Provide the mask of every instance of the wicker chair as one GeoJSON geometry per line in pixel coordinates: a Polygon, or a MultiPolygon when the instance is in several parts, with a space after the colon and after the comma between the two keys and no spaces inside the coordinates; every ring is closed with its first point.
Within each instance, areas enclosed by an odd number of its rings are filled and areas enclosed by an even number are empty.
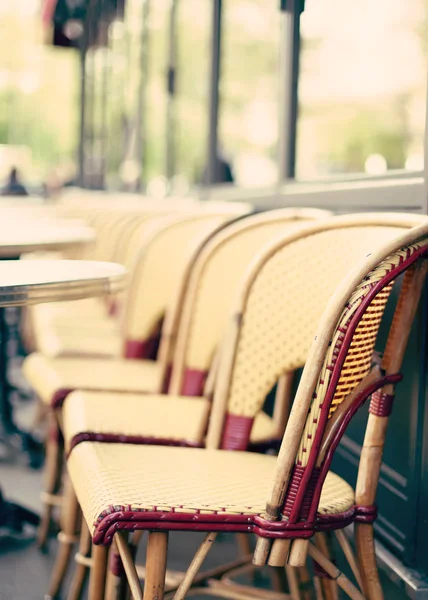
{"type": "MultiPolygon", "coordinates": [[[[53,357],[90,355],[103,357],[121,356],[123,345],[120,319],[121,311],[126,304],[127,290],[118,296],[58,305],[46,305],[34,307],[33,314],[35,348],[44,355],[53,357]]],[[[91,223],[96,233],[96,243],[91,252],[91,259],[117,262],[131,269],[135,255],[141,245],[145,243],[147,231],[165,218],[165,210],[156,211],[150,205],[146,211],[132,212],[125,210],[110,211],[92,217],[91,223]]]]}
{"type": "MultiPolygon", "coordinates": [[[[83,442],[73,448],[68,459],[69,472],[94,543],[94,563],[90,583],[90,599],[102,598],[108,546],[114,540],[125,571],[116,570],[119,589],[125,573],[134,598],[143,598],[127,537],[128,531],[149,530],[144,599],[163,599],[168,531],[209,531],[181,583],[168,591],[168,597],[185,598],[218,531],[258,534],[254,564],[286,565],[294,598],[299,598],[292,567],[304,565],[307,553],[352,599],[382,599],[375,563],[372,526],[376,514],[374,503],[386,426],[392,406],[394,385],[402,378],[398,372],[427,268],[428,248],[428,221],[406,232],[405,228],[417,220],[404,216],[362,215],[336,218],[307,227],[306,234],[293,233],[271,246],[255,264],[244,286],[221,353],[206,449],[83,442]],[[282,374],[305,365],[278,457],[218,449],[243,449],[248,446],[252,425],[267,393],[282,374]],[[356,494],[350,485],[329,471],[333,453],[351,418],[371,394],[369,422],[362,454],[356,494]],[[356,523],[358,562],[344,536],[338,537],[356,577],[357,586],[344,576],[322,550],[323,544],[308,541],[326,531],[340,530],[352,522],[356,523]],[[394,279],[404,272],[405,278],[381,366],[370,367],[378,328],[394,279]]],[[[237,599],[240,586],[228,589],[237,599]]],[[[239,597],[253,597],[246,592],[239,597]]]]}
{"type": "MultiPolygon", "coordinates": [[[[204,391],[204,383],[222,333],[226,326],[229,309],[241,275],[259,249],[283,230],[290,231],[316,219],[325,218],[331,214],[326,211],[307,209],[283,209],[241,219],[218,232],[202,249],[184,280],[188,282],[167,318],[162,331],[158,362],[165,381],[169,379],[170,366],[172,362],[175,381],[172,385],[183,387],[177,376],[182,371],[191,386],[167,396],[131,394],[138,390],[137,385],[147,385],[146,380],[132,363],[127,373],[112,370],[111,363],[106,365],[107,372],[101,379],[107,388],[110,377],[119,377],[126,394],[110,393],[97,391],[75,392],[67,396],[62,415],[66,450],[83,440],[122,441],[128,443],[167,443],[202,446],[210,412],[209,384],[206,397],[201,397],[204,391]],[[191,356],[204,351],[203,371],[197,373],[198,388],[189,374],[187,354],[187,337],[191,356]],[[224,286],[221,302],[213,302],[221,280],[224,286]],[[177,352],[173,352],[177,329],[179,345],[177,352]],[[192,394],[200,397],[193,399],[182,396],[192,394]],[[130,380],[131,368],[136,377],[130,380]]],[[[140,356],[142,347],[139,340],[153,330],[153,320],[150,328],[144,327],[137,302],[129,302],[128,319],[137,325],[127,345],[128,356],[140,356]]],[[[259,416],[254,432],[254,442],[268,442],[282,434],[283,426],[277,412],[274,421],[263,413],[259,416]]],[[[72,540],[75,529],[76,507],[72,489],[68,489],[65,504],[71,508],[63,513],[62,520],[64,533],[63,540],[72,540]]],[[[82,375],[75,379],[77,388],[91,388],[92,361],[64,361],[61,366],[70,365],[82,375]]],[[[139,292],[143,297],[147,284],[156,278],[155,265],[152,261],[152,267],[135,273],[135,280],[141,288],[139,292]]],[[[50,375],[38,365],[35,370],[43,381],[58,379],[59,363],[51,361],[50,375]]],[[[54,571],[51,589],[53,595],[63,577],[65,561],[59,559],[59,568],[54,571]]],[[[164,243],[160,237],[156,249],[165,257],[164,243]]]]}
{"type": "MultiPolygon", "coordinates": [[[[136,253],[145,235],[146,229],[152,221],[168,215],[187,216],[194,214],[218,216],[230,220],[249,212],[250,205],[243,203],[209,202],[203,203],[189,200],[157,202],[139,198],[131,200],[124,196],[118,203],[101,196],[88,201],[88,206],[75,207],[73,214],[84,218],[96,231],[96,243],[83,254],[73,258],[85,257],[94,260],[114,261],[131,268],[136,253]]],[[[120,356],[122,352],[122,339],[120,323],[119,316],[128,296],[127,292],[123,292],[117,297],[104,299],[104,302],[96,299],[58,305],[45,305],[32,308],[31,322],[33,326],[32,347],[48,356],[64,356],[88,354],[96,356],[120,356]]]]}
{"type": "MultiPolygon", "coordinates": [[[[117,298],[108,297],[100,299],[83,300],[78,302],[39,305],[31,308],[31,316],[35,349],[47,357],[88,355],[104,357],[120,356],[122,349],[122,339],[120,323],[116,317],[119,312],[117,298]]],[[[119,252],[120,243],[131,243],[133,231],[137,224],[144,238],[144,229],[150,227],[153,222],[160,218],[157,214],[126,215],[118,213],[108,214],[93,219],[92,225],[96,233],[96,243],[91,250],[90,258],[94,260],[112,261],[124,264],[123,257],[119,252]]]]}
{"type": "MultiPolygon", "coordinates": [[[[329,212],[310,209],[283,209],[248,217],[228,226],[212,238],[203,248],[192,267],[183,303],[178,303],[168,316],[161,338],[159,357],[166,369],[165,376],[173,368],[167,396],[143,396],[109,394],[86,391],[75,392],[66,404],[64,415],[64,433],[67,450],[84,440],[119,441],[137,443],[151,443],[156,442],[199,446],[203,444],[210,407],[210,388],[215,370],[215,355],[226,326],[230,308],[240,280],[256,254],[265,244],[284,232],[300,228],[311,221],[329,216],[329,212]],[[189,402],[187,396],[197,397],[198,401],[189,402]],[[211,368],[211,381],[206,380],[211,368]],[[176,345],[170,343],[177,336],[176,345]],[[118,416],[117,405],[122,409],[118,416]],[[223,292],[218,295],[219,285],[223,292]],[[173,413],[175,418],[166,418],[173,413]]],[[[253,432],[255,443],[269,442],[282,435],[286,402],[278,402],[274,421],[264,413],[260,414],[253,432]]]]}
{"type": "Polygon", "coordinates": [[[123,359],[116,359],[112,362],[87,356],[81,357],[51,357],[35,353],[27,358],[23,366],[24,374],[44,403],[55,408],[60,407],[67,394],[74,388],[110,390],[145,391],[160,391],[166,366],[160,361],[155,362],[160,331],[160,325],[168,305],[174,302],[181,284],[181,278],[187,262],[201,242],[225,221],[225,216],[193,215],[164,217],[138,224],[130,241],[137,255],[132,258],[128,248],[123,251],[123,258],[132,272],[127,301],[123,317],[123,329],[121,347],[123,359]],[[149,359],[140,361],[126,361],[125,358],[149,359]],[[139,245],[133,244],[136,236],[139,241],[139,245]]]}
{"type": "Polygon", "coordinates": [[[61,484],[63,441],[58,426],[62,404],[68,393],[75,387],[110,390],[146,391],[161,392],[165,368],[161,361],[155,361],[156,342],[154,335],[168,303],[177,295],[180,284],[180,276],[195,247],[201,243],[201,238],[211,234],[226,217],[207,214],[174,216],[149,221],[145,228],[145,238],[141,237],[141,222],[138,226],[141,241],[140,256],[136,258],[135,273],[137,279],[132,283],[129,300],[133,317],[127,320],[126,334],[131,336],[124,349],[124,358],[79,358],[67,357],[49,358],[37,353],[31,355],[23,362],[23,373],[47,409],[53,409],[49,415],[49,434],[46,444],[47,451],[45,491],[43,497],[45,509],[39,533],[39,545],[44,546],[47,540],[53,505],[62,502],[58,494],[61,484]],[[153,275],[153,262],[164,277],[157,278],[158,286],[153,286],[153,279],[146,279],[145,274],[153,275]],[[163,241],[165,251],[169,248],[170,252],[159,252],[159,240],[163,241]],[[147,334],[147,339],[135,338],[135,331],[142,335],[147,334]],[[143,276],[147,287],[142,287],[138,281],[143,276]],[[136,348],[138,342],[138,357],[146,360],[126,360],[137,357],[136,348]],[[135,301],[139,311],[134,309],[134,290],[138,297],[135,301]],[[152,288],[157,293],[149,293],[152,288]]]}

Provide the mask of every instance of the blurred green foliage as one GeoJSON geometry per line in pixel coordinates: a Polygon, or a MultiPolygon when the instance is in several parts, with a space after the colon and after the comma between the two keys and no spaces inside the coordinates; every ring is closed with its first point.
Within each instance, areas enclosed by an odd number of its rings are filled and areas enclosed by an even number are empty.
{"type": "MultiPolygon", "coordinates": [[[[152,0],[146,24],[141,0],[128,0],[124,25],[116,23],[110,26],[109,49],[95,49],[88,68],[88,156],[105,162],[109,182],[118,185],[123,161],[130,158],[142,164],[145,183],[166,173],[167,143],[171,141],[176,173],[185,175],[190,182],[199,181],[204,171],[207,151],[209,78],[212,0],[179,0],[177,6],[176,47],[176,92],[173,110],[168,109],[167,76],[168,65],[170,0],[152,0]],[[147,47],[142,48],[142,31],[145,25],[148,38],[147,47]]],[[[79,127],[79,58],[78,51],[52,48],[43,43],[39,13],[23,15],[10,9],[0,13],[0,143],[31,148],[31,166],[25,175],[31,179],[43,179],[55,168],[76,159],[79,127]]],[[[247,155],[262,157],[276,168],[279,127],[279,85],[280,23],[277,4],[259,0],[229,0],[224,3],[219,132],[220,148],[236,164],[247,155]]],[[[400,90],[377,100],[373,97],[344,101],[334,98],[307,101],[303,93],[300,106],[298,136],[298,169],[305,176],[364,171],[367,157],[377,153],[384,157],[388,168],[402,168],[409,154],[421,152],[424,120],[420,107],[424,104],[425,80],[417,87],[400,90]]],[[[302,39],[301,82],[310,82],[321,68],[333,80],[336,68],[317,62],[326,39],[314,35],[302,39]]],[[[428,0],[419,0],[417,27],[408,33],[418,41],[423,55],[428,56],[428,0]]]]}
{"type": "MultiPolygon", "coordinates": [[[[15,12],[11,9],[0,14],[0,110],[0,144],[7,144],[11,146],[27,146],[31,151],[31,163],[23,165],[26,180],[39,181],[47,176],[51,171],[65,162],[75,159],[78,130],[78,109],[77,94],[79,82],[77,53],[71,50],[57,49],[43,44],[40,14],[15,12]]],[[[4,171],[7,165],[0,165],[0,170],[4,171]]]]}

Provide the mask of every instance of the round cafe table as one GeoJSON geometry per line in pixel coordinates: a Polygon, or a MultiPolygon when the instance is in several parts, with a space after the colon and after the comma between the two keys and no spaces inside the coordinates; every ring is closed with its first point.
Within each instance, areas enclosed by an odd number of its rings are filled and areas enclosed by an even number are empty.
{"type": "MultiPolygon", "coordinates": [[[[18,260],[0,261],[0,306],[3,310],[7,307],[22,306],[44,302],[66,301],[98,296],[119,292],[123,287],[126,279],[126,271],[121,265],[92,261],[48,260],[20,261],[18,260]]],[[[20,531],[25,522],[36,526],[38,522],[38,515],[21,506],[6,501],[3,497],[0,490],[0,526],[6,526],[16,531],[20,531]]],[[[1,377],[6,376],[3,363],[1,377]]]]}
{"type": "Polygon", "coordinates": [[[1,219],[0,224],[0,258],[18,259],[22,254],[37,251],[56,251],[73,250],[77,247],[91,243],[95,238],[93,229],[87,226],[73,223],[69,225],[66,219],[55,219],[51,218],[41,219],[31,219],[8,217],[4,218],[4,213],[0,210],[1,219]]]}
{"type": "MultiPolygon", "coordinates": [[[[1,211],[0,230],[0,259],[11,260],[17,260],[24,254],[36,251],[63,251],[74,250],[94,242],[94,233],[92,229],[84,225],[68,224],[66,220],[44,219],[27,219],[22,216],[18,219],[10,216],[9,212],[1,211]]],[[[0,425],[3,431],[3,440],[8,434],[19,433],[13,419],[13,413],[11,401],[11,394],[12,388],[8,379],[8,368],[9,364],[8,345],[10,337],[10,329],[7,321],[5,307],[0,307],[0,425]]],[[[27,272],[31,271],[32,267],[28,267],[27,272]]]]}

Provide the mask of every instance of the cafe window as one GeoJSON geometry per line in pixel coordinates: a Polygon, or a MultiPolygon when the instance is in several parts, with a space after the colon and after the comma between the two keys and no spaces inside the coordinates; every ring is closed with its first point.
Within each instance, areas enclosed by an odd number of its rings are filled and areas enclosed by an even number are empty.
{"type": "Polygon", "coordinates": [[[174,141],[174,164],[175,180],[180,179],[178,187],[184,185],[186,181],[190,184],[201,182],[206,164],[208,128],[208,112],[209,108],[208,95],[209,73],[210,65],[212,4],[212,0],[181,0],[178,4],[176,29],[177,33],[176,92],[174,115],[175,119],[174,141]]]}
{"type": "Polygon", "coordinates": [[[236,183],[244,187],[255,185],[260,186],[275,183],[278,177],[277,161],[278,145],[278,119],[280,20],[278,2],[267,2],[263,0],[230,0],[223,4],[223,34],[220,98],[219,151],[231,163],[236,183]]]}
{"type": "Polygon", "coordinates": [[[40,0],[16,0],[12,2],[0,2],[0,52],[2,57],[0,65],[0,180],[4,180],[12,166],[18,167],[27,185],[39,185],[40,181],[60,176],[63,180],[75,175],[75,157],[78,135],[78,119],[79,61],[77,53],[69,49],[59,49],[44,44],[40,11],[41,5],[40,0]]]}
{"type": "Polygon", "coordinates": [[[301,41],[296,176],[300,179],[311,179],[339,174],[354,173],[382,174],[394,169],[421,170],[423,166],[423,144],[425,120],[426,71],[428,20],[428,2],[424,0],[405,2],[401,0],[359,0],[307,0],[301,20],[301,41]]]}
{"type": "Polygon", "coordinates": [[[144,182],[149,185],[165,175],[166,131],[167,93],[167,53],[169,37],[169,22],[170,0],[158,0],[150,3],[150,12],[148,16],[148,30],[146,55],[147,65],[142,65],[143,71],[143,79],[146,78],[147,83],[142,81],[143,86],[146,85],[143,129],[142,133],[144,142],[143,156],[144,170],[144,182]]]}

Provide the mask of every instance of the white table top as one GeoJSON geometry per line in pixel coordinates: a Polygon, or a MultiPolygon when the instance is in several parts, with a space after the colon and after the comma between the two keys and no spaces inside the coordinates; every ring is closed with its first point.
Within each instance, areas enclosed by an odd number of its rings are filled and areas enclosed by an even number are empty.
{"type": "Polygon", "coordinates": [[[126,269],[119,264],[93,261],[52,260],[16,261],[9,260],[0,262],[0,307],[9,306],[19,306],[44,302],[65,301],[74,300],[103,295],[120,291],[126,285],[126,269]]]}
{"type": "Polygon", "coordinates": [[[73,248],[93,242],[95,238],[94,232],[91,228],[84,225],[73,224],[69,225],[63,222],[37,220],[31,221],[0,218],[0,258],[18,257],[22,254],[35,251],[62,250],[73,248]]]}

